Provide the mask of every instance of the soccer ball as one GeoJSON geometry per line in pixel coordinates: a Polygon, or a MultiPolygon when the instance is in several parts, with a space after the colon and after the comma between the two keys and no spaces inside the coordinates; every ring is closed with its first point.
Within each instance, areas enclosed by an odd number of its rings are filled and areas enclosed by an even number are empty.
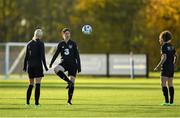
{"type": "Polygon", "coordinates": [[[90,35],[92,32],[92,27],[89,25],[84,25],[82,28],[82,32],[85,34],[90,35]]]}

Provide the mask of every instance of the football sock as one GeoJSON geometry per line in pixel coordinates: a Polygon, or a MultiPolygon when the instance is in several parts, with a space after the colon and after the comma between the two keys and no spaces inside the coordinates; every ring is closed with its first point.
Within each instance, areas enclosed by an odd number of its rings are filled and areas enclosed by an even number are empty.
{"type": "Polygon", "coordinates": [[[40,93],[40,84],[36,84],[35,93],[35,105],[39,105],[39,101],[40,93]]]}
{"type": "Polygon", "coordinates": [[[169,87],[170,99],[170,103],[172,104],[174,100],[174,87],[169,87]]]}
{"type": "Polygon", "coordinates": [[[69,87],[68,92],[68,102],[71,102],[74,90],[74,83],[69,87]]]}
{"type": "Polygon", "coordinates": [[[168,103],[169,103],[169,100],[168,91],[167,87],[162,87],[163,94],[165,98],[165,102],[168,103]]]}
{"type": "Polygon", "coordinates": [[[30,101],[29,103],[31,95],[33,87],[33,85],[29,85],[28,90],[27,88],[26,99],[26,103],[29,104],[30,104],[30,101]]]}
{"type": "Polygon", "coordinates": [[[65,72],[59,71],[60,72],[56,73],[58,76],[68,83],[72,83],[71,82],[68,78],[64,73],[65,72]]]}

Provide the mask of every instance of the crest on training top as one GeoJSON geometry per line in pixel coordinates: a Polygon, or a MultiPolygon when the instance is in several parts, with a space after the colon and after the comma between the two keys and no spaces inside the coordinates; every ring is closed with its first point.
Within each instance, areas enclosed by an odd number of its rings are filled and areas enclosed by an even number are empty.
{"type": "Polygon", "coordinates": [[[67,47],[71,48],[74,46],[70,45],[67,47]]]}

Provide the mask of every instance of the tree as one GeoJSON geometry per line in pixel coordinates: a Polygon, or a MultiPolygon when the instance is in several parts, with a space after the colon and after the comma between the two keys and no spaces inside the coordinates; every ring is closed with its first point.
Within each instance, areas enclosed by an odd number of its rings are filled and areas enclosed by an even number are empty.
{"type": "MultiPolygon", "coordinates": [[[[143,2],[142,0],[90,0],[86,0],[88,1],[82,0],[77,0],[76,3],[77,3],[74,8],[76,12],[72,19],[74,24],[79,24],[77,25],[82,26],[84,24],[91,24],[93,27],[93,36],[91,37],[85,37],[88,38],[94,38],[91,40],[87,40],[81,44],[81,46],[86,44],[93,44],[93,41],[96,42],[96,45],[92,45],[90,50],[89,51],[93,52],[93,50],[95,50],[94,52],[99,52],[120,53],[129,53],[131,50],[132,45],[130,43],[134,36],[133,37],[134,34],[132,29],[133,25],[133,21],[132,20],[138,11],[140,9],[143,2]]],[[[82,47],[84,51],[85,49],[86,51],[87,46],[82,47]]],[[[83,36],[79,37],[80,38],[84,38],[83,36]]]]}
{"type": "MultiPolygon", "coordinates": [[[[172,42],[175,46],[177,50],[178,54],[180,51],[180,43],[178,40],[178,36],[180,31],[179,26],[180,28],[180,10],[179,5],[180,7],[180,1],[178,0],[147,0],[145,6],[139,12],[137,15],[136,20],[135,27],[136,25],[137,30],[142,37],[144,45],[140,45],[142,46],[142,50],[148,54],[150,58],[149,61],[150,59],[151,70],[153,67],[154,64],[155,66],[158,62],[160,57],[160,46],[158,41],[160,32],[161,32],[165,30],[169,30],[171,31],[173,35],[173,39],[172,42]]],[[[179,62],[178,65],[180,64],[179,62]]]]}

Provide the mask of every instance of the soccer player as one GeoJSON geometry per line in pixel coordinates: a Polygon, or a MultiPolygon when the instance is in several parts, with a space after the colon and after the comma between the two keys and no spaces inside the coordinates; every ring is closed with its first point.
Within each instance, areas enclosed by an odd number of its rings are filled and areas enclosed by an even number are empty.
{"type": "Polygon", "coordinates": [[[53,57],[49,66],[51,68],[58,55],[61,54],[61,63],[54,68],[55,73],[62,79],[67,82],[68,86],[66,87],[68,90],[68,99],[67,103],[70,105],[72,105],[72,102],[71,102],[74,90],[74,86],[75,80],[77,73],[81,72],[81,65],[80,61],[79,52],[77,46],[75,42],[71,40],[71,34],[70,29],[66,28],[64,28],[61,32],[61,34],[63,38],[63,40],[58,43],[57,49],[53,57]],[[65,75],[65,71],[69,72],[68,73],[69,78],[65,75]]]}
{"type": "Polygon", "coordinates": [[[41,40],[43,35],[43,31],[40,29],[36,29],[34,33],[34,36],[31,41],[28,42],[26,49],[26,53],[24,61],[24,66],[23,70],[28,72],[29,80],[29,86],[27,90],[26,99],[26,104],[29,105],[30,105],[30,99],[32,91],[34,84],[34,78],[36,82],[35,95],[35,105],[37,105],[38,107],[39,103],[40,91],[41,80],[44,75],[43,73],[43,69],[42,62],[46,71],[48,70],[46,63],[45,54],[44,44],[41,40]]]}
{"type": "Polygon", "coordinates": [[[170,31],[164,31],[160,34],[159,38],[159,42],[161,46],[161,59],[159,63],[155,68],[154,70],[157,71],[160,66],[161,68],[161,82],[162,90],[165,100],[165,102],[161,104],[164,105],[174,105],[174,91],[173,82],[174,70],[174,66],[176,62],[177,57],[176,54],[175,48],[173,47],[171,43],[172,37],[172,35],[170,31]],[[168,81],[168,89],[166,85],[166,84],[168,81]],[[169,93],[170,95],[170,102],[169,99],[169,93]],[[169,87],[169,92],[168,90],[169,87]]]}

